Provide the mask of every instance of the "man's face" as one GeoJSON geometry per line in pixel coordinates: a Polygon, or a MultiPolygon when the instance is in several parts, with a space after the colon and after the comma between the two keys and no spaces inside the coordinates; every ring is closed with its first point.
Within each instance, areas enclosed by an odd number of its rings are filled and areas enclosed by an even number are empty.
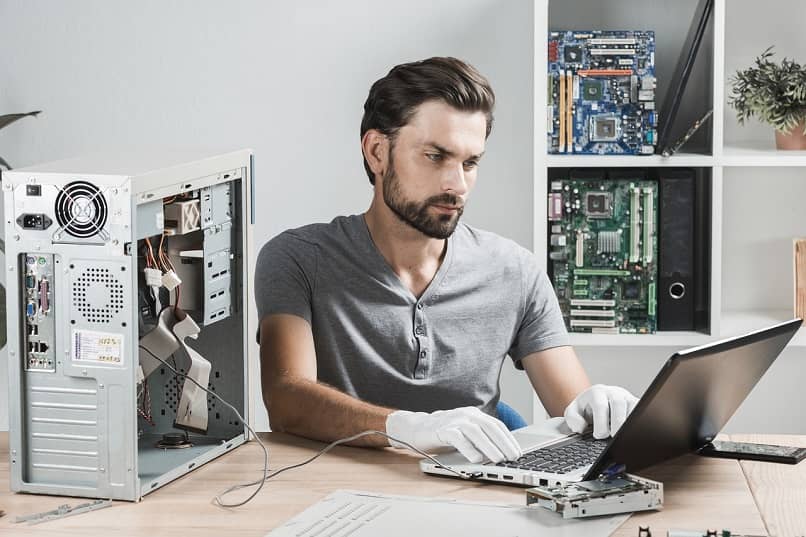
{"type": "Polygon", "coordinates": [[[445,239],[453,233],[463,212],[466,199],[475,182],[479,160],[484,152],[486,136],[486,119],[484,113],[460,111],[441,101],[429,101],[420,105],[409,123],[399,130],[393,146],[389,151],[387,169],[382,178],[383,196],[385,203],[399,219],[429,237],[440,239],[445,239]]]}

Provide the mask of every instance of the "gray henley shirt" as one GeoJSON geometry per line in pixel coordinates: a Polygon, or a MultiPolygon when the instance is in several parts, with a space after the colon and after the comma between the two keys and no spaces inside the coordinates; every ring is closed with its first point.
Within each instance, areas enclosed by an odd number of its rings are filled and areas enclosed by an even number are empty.
{"type": "Polygon", "coordinates": [[[508,354],[520,369],[520,360],[531,353],[570,343],[551,283],[532,253],[512,241],[460,223],[448,241],[446,254],[433,280],[419,299],[404,285],[374,245],[362,214],[336,218],[328,224],[314,224],[283,232],[264,245],[259,254],[255,274],[255,290],[259,319],[272,314],[292,314],[305,319],[311,326],[315,345],[318,380],[367,402],[393,408],[427,412],[473,405],[494,416],[499,396],[499,378],[504,359],[508,354]]]}

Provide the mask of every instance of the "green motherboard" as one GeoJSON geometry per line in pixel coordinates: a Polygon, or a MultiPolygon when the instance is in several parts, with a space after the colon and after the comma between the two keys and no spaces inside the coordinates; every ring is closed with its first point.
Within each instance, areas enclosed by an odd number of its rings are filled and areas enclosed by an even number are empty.
{"type": "Polygon", "coordinates": [[[642,170],[620,171],[572,170],[566,178],[552,178],[548,195],[549,241],[549,272],[569,331],[595,333],[654,333],[656,329],[657,238],[658,186],[656,181],[648,180],[642,170]]]}

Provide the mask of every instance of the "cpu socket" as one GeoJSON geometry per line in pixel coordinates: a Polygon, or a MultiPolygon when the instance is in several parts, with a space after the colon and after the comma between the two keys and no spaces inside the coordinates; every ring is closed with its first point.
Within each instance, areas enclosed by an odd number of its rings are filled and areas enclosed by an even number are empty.
{"type": "Polygon", "coordinates": [[[585,214],[590,218],[608,218],[612,216],[612,195],[608,192],[588,192],[585,196],[585,214]]]}
{"type": "Polygon", "coordinates": [[[606,115],[601,115],[590,117],[590,135],[591,141],[599,141],[606,142],[619,140],[620,132],[620,118],[611,114],[606,115]]]}

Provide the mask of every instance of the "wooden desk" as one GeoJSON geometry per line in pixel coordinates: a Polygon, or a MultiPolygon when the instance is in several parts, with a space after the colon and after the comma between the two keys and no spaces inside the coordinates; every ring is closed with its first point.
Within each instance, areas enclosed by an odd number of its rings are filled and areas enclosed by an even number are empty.
{"type": "MultiPolygon", "coordinates": [[[[150,537],[261,536],[338,488],[422,496],[440,496],[479,501],[495,501],[525,504],[523,488],[426,476],[419,471],[417,456],[391,449],[381,450],[339,447],[309,465],[284,473],[269,481],[257,497],[244,507],[228,510],[214,506],[210,501],[213,495],[234,484],[255,480],[261,473],[262,452],[254,442],[245,445],[149,495],[140,503],[118,502],[109,508],[32,526],[12,523],[15,516],[49,510],[65,503],[75,505],[88,500],[12,493],[8,490],[9,461],[7,433],[0,433],[0,508],[7,513],[0,521],[0,535],[106,536],[110,533],[150,537]]],[[[748,534],[786,536],[806,534],[806,464],[791,466],[686,456],[641,473],[665,484],[665,507],[663,511],[638,514],[631,517],[614,535],[636,537],[638,525],[649,525],[655,537],[665,536],[669,527],[686,529],[725,528],[748,534]]],[[[270,466],[274,469],[302,461],[323,447],[320,443],[277,433],[261,434],[270,452],[270,466]]],[[[806,437],[757,435],[741,437],[758,441],[806,445],[806,437]]],[[[246,495],[242,490],[226,498],[231,502],[246,495]]]]}

